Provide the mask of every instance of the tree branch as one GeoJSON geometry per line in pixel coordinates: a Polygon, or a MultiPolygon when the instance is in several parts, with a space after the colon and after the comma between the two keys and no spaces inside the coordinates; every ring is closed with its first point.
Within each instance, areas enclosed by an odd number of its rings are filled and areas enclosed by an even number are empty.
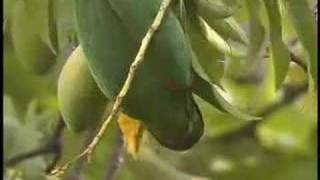
{"type": "MultiPolygon", "coordinates": [[[[289,51],[290,61],[291,61],[298,65],[299,66],[306,72],[308,71],[307,68],[307,66],[303,60],[301,60],[298,56],[293,53],[294,52],[289,51]]],[[[264,58],[269,58],[269,54],[265,54],[267,55],[264,55],[264,58]]],[[[268,49],[267,50],[268,52],[268,49]]]]}
{"type": "Polygon", "coordinates": [[[80,154],[72,160],[63,165],[64,166],[59,167],[51,172],[50,175],[56,175],[58,176],[63,174],[64,172],[73,162],[86,155],[90,161],[91,155],[94,150],[98,144],[106,129],[111,121],[118,113],[122,102],[127,93],[134,78],[136,72],[140,64],[143,62],[146,51],[149,45],[154,34],[158,29],[170,4],[172,0],[163,0],[161,4],[157,14],[154,20],[143,39],[141,45],[135,58],[131,65],[125,82],[121,90],[117,96],[113,105],[112,110],[104,122],[97,134],[87,148],[80,154]]]}
{"type": "Polygon", "coordinates": [[[112,154],[110,160],[108,158],[109,165],[107,165],[107,168],[104,180],[111,180],[115,179],[116,176],[119,169],[121,165],[124,161],[123,157],[124,149],[124,142],[122,138],[122,134],[120,129],[118,128],[117,127],[116,137],[117,135],[115,142],[115,146],[112,154]]]}
{"type": "Polygon", "coordinates": [[[51,150],[50,150],[46,148],[36,148],[38,149],[31,150],[31,151],[20,154],[10,159],[5,162],[5,166],[10,167],[10,166],[14,166],[19,163],[28,159],[33,158],[37,156],[38,156],[51,153],[51,150]]]}
{"type": "MultiPolygon", "coordinates": [[[[259,118],[260,117],[266,118],[267,116],[283,107],[290,104],[300,96],[308,90],[308,86],[307,82],[302,84],[290,85],[286,85],[283,89],[283,95],[281,99],[272,103],[259,113],[258,114],[259,118]]],[[[263,122],[264,122],[264,119],[261,120],[248,122],[248,124],[241,128],[231,133],[229,133],[225,135],[217,137],[218,138],[227,138],[238,137],[242,135],[255,136],[255,131],[257,126],[263,122]]]]}
{"type": "Polygon", "coordinates": [[[60,118],[51,138],[49,140],[45,145],[35,149],[28,152],[23,153],[14,157],[10,159],[5,162],[5,166],[13,166],[26,160],[32,158],[43,155],[50,154],[54,154],[54,158],[52,162],[46,169],[46,171],[51,171],[52,167],[54,167],[60,158],[61,156],[61,138],[63,130],[65,126],[63,119],[60,116],[60,118]]]}
{"type": "MultiPolygon", "coordinates": [[[[81,180],[81,174],[84,169],[86,164],[86,160],[85,157],[82,157],[75,165],[72,171],[67,177],[66,179],[71,180],[81,180]]],[[[80,152],[82,151],[88,146],[95,134],[95,132],[93,131],[88,131],[85,138],[82,149],[81,148],[80,152]]],[[[49,171],[48,173],[50,173],[49,171]]]]}

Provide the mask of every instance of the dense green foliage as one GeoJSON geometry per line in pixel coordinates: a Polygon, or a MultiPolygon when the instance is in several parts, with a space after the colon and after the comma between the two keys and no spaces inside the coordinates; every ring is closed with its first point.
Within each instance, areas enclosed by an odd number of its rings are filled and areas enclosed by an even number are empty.
{"type": "MultiPolygon", "coordinates": [[[[316,19],[313,12],[316,0],[174,0],[149,48],[120,111],[141,121],[146,128],[137,160],[128,155],[121,146],[117,121],[113,121],[94,153],[90,165],[80,160],[65,174],[64,179],[79,178],[92,180],[103,179],[116,171],[116,179],[123,180],[159,179],[180,180],[196,179],[241,180],[315,180],[317,176],[317,46],[316,19]],[[113,169],[119,162],[116,157],[122,152],[123,160],[117,171],[113,169]]],[[[4,132],[4,150],[5,180],[23,179],[27,180],[56,179],[45,177],[45,170],[60,155],[59,164],[66,162],[78,154],[93,136],[96,128],[102,123],[103,114],[114,99],[126,77],[130,64],[137,52],[140,42],[155,16],[162,0],[4,0],[3,28],[4,46],[4,112],[3,116],[4,132]],[[15,157],[39,149],[46,149],[32,157],[16,161],[15,157]]]]}

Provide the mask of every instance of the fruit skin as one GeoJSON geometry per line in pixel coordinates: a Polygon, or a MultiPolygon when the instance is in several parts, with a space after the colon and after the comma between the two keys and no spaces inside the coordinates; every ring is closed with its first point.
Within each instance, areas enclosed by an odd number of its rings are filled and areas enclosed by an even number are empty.
{"type": "Polygon", "coordinates": [[[40,106],[47,107],[48,97],[55,96],[56,92],[52,87],[51,76],[40,76],[33,73],[24,68],[17,58],[14,49],[11,35],[9,31],[5,31],[3,35],[3,47],[4,45],[3,64],[4,68],[3,69],[4,93],[12,98],[15,107],[19,115],[23,118],[29,104],[33,100],[38,101],[40,106]],[[20,90],[23,89],[23,91],[20,90]]]}
{"type": "Polygon", "coordinates": [[[58,100],[61,112],[64,120],[67,125],[67,127],[76,132],[79,132],[93,128],[96,128],[98,124],[100,124],[105,110],[107,105],[107,99],[102,93],[99,89],[95,82],[87,65],[86,58],[80,46],[78,46],[71,54],[63,68],[58,81],[58,100]]]}
{"type": "Polygon", "coordinates": [[[30,26],[31,21],[29,12],[27,8],[26,2],[22,1],[16,2],[16,7],[12,15],[10,26],[12,37],[14,47],[17,58],[26,69],[38,75],[42,75],[48,72],[55,63],[56,56],[52,51],[41,38],[33,26],[30,26]]]}
{"type": "MultiPolygon", "coordinates": [[[[161,144],[171,149],[178,150],[184,150],[188,149],[198,141],[202,135],[203,131],[203,121],[199,110],[192,97],[192,93],[190,88],[192,83],[191,64],[191,51],[185,40],[182,29],[176,17],[169,10],[159,30],[154,36],[146,54],[145,59],[138,70],[132,85],[123,103],[123,112],[133,118],[141,120],[145,126],[161,144]]],[[[142,38],[151,24],[158,10],[161,0],[143,0],[139,1],[117,0],[93,0],[89,1],[85,0],[77,0],[75,8],[78,32],[83,49],[88,58],[88,63],[93,73],[93,76],[103,92],[109,99],[114,98],[120,90],[128,73],[129,67],[137,52],[142,38]]]]}

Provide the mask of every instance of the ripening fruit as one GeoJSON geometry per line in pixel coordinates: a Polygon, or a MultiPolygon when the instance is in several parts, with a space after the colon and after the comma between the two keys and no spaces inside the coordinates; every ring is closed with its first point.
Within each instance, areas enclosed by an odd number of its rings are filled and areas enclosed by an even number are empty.
{"type": "Polygon", "coordinates": [[[67,127],[76,132],[87,130],[92,128],[96,128],[101,121],[107,104],[107,99],[101,92],[98,87],[91,75],[89,68],[88,68],[85,55],[84,55],[81,47],[79,46],[74,50],[64,66],[60,75],[58,82],[58,99],[61,112],[64,120],[67,125],[67,127]]]}
{"type": "Polygon", "coordinates": [[[40,36],[37,32],[35,28],[39,28],[34,26],[30,25],[32,20],[30,17],[31,15],[26,6],[26,2],[22,1],[17,2],[11,19],[10,26],[12,37],[13,44],[17,58],[23,66],[28,70],[36,74],[41,75],[47,73],[56,62],[56,56],[47,44],[42,40],[40,36]]]}

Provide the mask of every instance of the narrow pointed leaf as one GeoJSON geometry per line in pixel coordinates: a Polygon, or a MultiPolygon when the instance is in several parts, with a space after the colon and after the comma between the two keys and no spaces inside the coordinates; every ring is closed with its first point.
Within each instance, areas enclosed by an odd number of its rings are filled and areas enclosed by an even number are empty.
{"type": "Polygon", "coordinates": [[[299,39],[302,43],[309,55],[309,71],[314,80],[315,84],[317,84],[317,75],[318,77],[317,70],[317,42],[316,21],[313,15],[312,11],[309,7],[308,2],[304,0],[283,0],[285,1],[285,5],[292,22],[297,34],[299,39]]]}
{"type": "Polygon", "coordinates": [[[240,119],[247,120],[258,120],[262,118],[254,116],[253,116],[241,111],[228,102],[221,94],[218,90],[218,87],[211,84],[203,79],[195,73],[194,74],[194,79],[192,89],[193,92],[201,98],[209,103],[217,109],[221,111],[222,112],[226,112],[240,119]]]}
{"type": "Polygon", "coordinates": [[[259,18],[260,1],[256,0],[246,0],[248,8],[249,20],[249,34],[250,32],[249,41],[248,60],[248,62],[250,65],[258,60],[259,60],[259,56],[262,50],[263,44],[264,44],[265,34],[265,30],[259,18]]]}
{"type": "Polygon", "coordinates": [[[230,39],[241,43],[245,45],[247,45],[249,40],[245,33],[241,27],[233,17],[225,18],[227,19],[217,20],[210,20],[203,17],[207,22],[209,26],[213,29],[221,36],[226,40],[230,39]]]}
{"type": "Polygon", "coordinates": [[[209,19],[221,19],[229,17],[234,13],[234,9],[230,7],[224,5],[216,0],[195,0],[197,8],[199,15],[205,17],[209,19]]]}
{"type": "Polygon", "coordinates": [[[289,52],[286,46],[283,41],[282,34],[281,20],[281,16],[279,10],[279,5],[278,0],[264,0],[264,1],[269,19],[270,38],[271,40],[271,51],[270,51],[272,62],[273,60],[275,74],[275,78],[276,88],[280,88],[279,87],[284,80],[288,71],[290,61],[290,57],[289,52]]]}

